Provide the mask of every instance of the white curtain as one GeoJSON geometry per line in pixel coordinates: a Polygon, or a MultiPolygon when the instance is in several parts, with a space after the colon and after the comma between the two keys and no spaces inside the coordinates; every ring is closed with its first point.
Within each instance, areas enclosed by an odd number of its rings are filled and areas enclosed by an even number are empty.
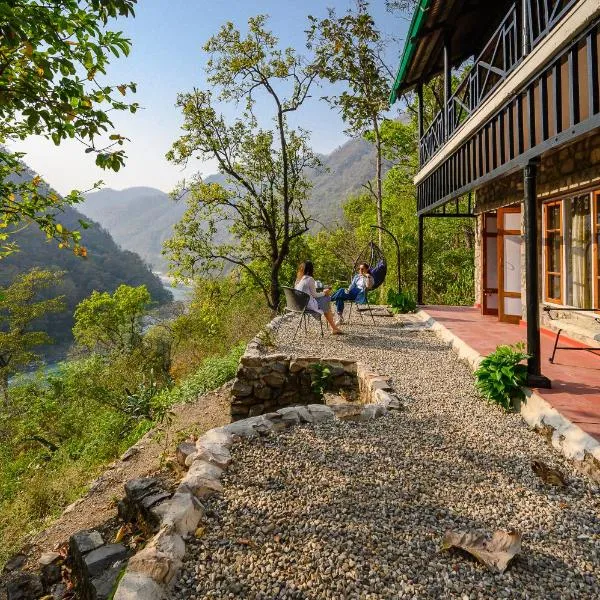
{"type": "Polygon", "coordinates": [[[572,199],[571,240],[572,300],[573,306],[580,308],[591,308],[591,274],[590,269],[591,223],[589,211],[589,204],[586,197],[572,199]]]}

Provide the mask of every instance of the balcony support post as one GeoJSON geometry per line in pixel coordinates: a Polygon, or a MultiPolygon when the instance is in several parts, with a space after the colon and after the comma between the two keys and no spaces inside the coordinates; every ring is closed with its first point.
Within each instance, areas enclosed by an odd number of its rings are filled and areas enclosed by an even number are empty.
{"type": "Polygon", "coordinates": [[[444,124],[444,141],[448,140],[450,128],[449,123],[450,113],[448,105],[449,100],[452,94],[451,69],[451,50],[450,35],[447,31],[444,36],[443,58],[444,64],[444,105],[442,108],[442,112],[444,124]]]}
{"type": "MultiPolygon", "coordinates": [[[[522,7],[521,10],[521,30],[522,56],[524,57],[528,55],[531,49],[530,47],[529,30],[529,8],[530,0],[521,0],[522,7]]],[[[517,12],[517,19],[518,17],[518,10],[517,12]]]]}
{"type": "Polygon", "coordinates": [[[423,92],[423,86],[420,81],[417,86],[418,106],[418,132],[419,154],[419,166],[422,166],[423,162],[423,158],[422,147],[424,131],[424,115],[423,92]]]}
{"type": "Polygon", "coordinates": [[[424,215],[418,215],[418,246],[417,269],[417,305],[423,305],[423,253],[424,231],[424,215]]]}
{"type": "Polygon", "coordinates": [[[527,384],[532,387],[551,388],[551,381],[541,373],[541,351],[539,313],[539,290],[538,279],[539,275],[538,244],[537,201],[536,197],[537,173],[539,159],[531,159],[524,168],[524,192],[525,244],[527,330],[527,353],[529,354],[527,384]]]}

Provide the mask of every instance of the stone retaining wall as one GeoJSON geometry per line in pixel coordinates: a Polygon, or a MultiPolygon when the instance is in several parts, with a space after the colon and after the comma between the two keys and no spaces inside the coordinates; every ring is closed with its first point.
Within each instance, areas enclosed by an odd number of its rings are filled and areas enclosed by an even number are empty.
{"type": "MultiPolygon", "coordinates": [[[[335,392],[358,391],[359,401],[364,404],[375,402],[375,394],[376,389],[390,390],[389,380],[372,372],[365,366],[355,361],[345,359],[315,356],[299,356],[276,353],[269,353],[261,338],[257,335],[247,346],[245,353],[241,358],[232,390],[231,413],[232,421],[260,415],[290,406],[314,404],[323,404],[323,398],[313,390],[313,385],[318,376],[317,366],[329,369],[325,390],[335,392]]],[[[267,326],[268,331],[274,329],[283,317],[278,317],[267,326]]]]}

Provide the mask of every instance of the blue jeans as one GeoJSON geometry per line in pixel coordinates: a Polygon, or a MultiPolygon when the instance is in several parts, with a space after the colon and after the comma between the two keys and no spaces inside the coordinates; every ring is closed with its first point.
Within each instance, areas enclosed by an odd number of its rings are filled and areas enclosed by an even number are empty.
{"type": "Polygon", "coordinates": [[[358,288],[350,288],[347,290],[343,288],[339,289],[331,295],[331,299],[336,303],[336,309],[338,314],[342,314],[344,310],[344,302],[347,300],[355,301],[357,297],[359,292],[358,288]]]}

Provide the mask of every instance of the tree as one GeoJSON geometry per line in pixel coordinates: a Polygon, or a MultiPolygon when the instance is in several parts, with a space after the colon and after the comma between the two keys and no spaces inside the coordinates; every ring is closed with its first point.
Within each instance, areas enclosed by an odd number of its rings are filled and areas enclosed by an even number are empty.
{"type": "Polygon", "coordinates": [[[175,192],[175,197],[187,194],[188,209],[175,228],[173,237],[165,243],[164,252],[170,259],[170,272],[178,279],[189,278],[200,270],[209,272],[228,263],[243,269],[262,291],[269,307],[276,311],[280,303],[280,272],[294,239],[308,231],[309,219],[302,206],[310,187],[305,174],[307,169],[317,167],[320,163],[308,146],[308,133],[302,129],[292,129],[288,124],[288,115],[301,109],[317,73],[292,48],[280,49],[277,38],[265,28],[266,17],[258,16],[248,20],[249,32],[245,38],[228,22],[203,48],[211,55],[207,65],[207,82],[219,92],[197,90],[179,95],[177,103],[183,112],[185,133],[173,146],[166,158],[179,165],[186,165],[191,158],[213,159],[226,180],[224,185],[206,183],[198,176],[187,187],[184,181],[175,192]],[[266,129],[260,125],[254,109],[257,95],[261,95],[272,105],[274,129],[266,129]],[[242,116],[229,123],[214,107],[215,100],[244,106],[242,116]],[[269,275],[264,276],[264,264],[269,275]]]}
{"type": "Polygon", "coordinates": [[[73,333],[77,343],[89,349],[99,351],[103,353],[129,353],[141,344],[143,337],[143,326],[142,319],[150,305],[151,297],[145,285],[134,287],[126,285],[120,285],[112,295],[107,292],[101,292],[94,291],[91,296],[80,302],[74,313],[75,322],[73,333]]]}
{"type": "Polygon", "coordinates": [[[34,321],[47,314],[61,311],[64,307],[62,297],[43,299],[43,291],[57,284],[60,280],[61,273],[33,269],[27,273],[18,275],[10,285],[0,289],[0,391],[6,406],[9,400],[8,384],[10,376],[35,362],[39,358],[33,349],[38,346],[51,343],[51,339],[46,332],[31,330],[34,321]]]}
{"type": "Polygon", "coordinates": [[[323,97],[329,104],[339,110],[350,135],[357,136],[372,131],[376,154],[376,190],[369,189],[376,203],[377,224],[383,227],[382,182],[382,148],[381,125],[389,109],[388,100],[393,77],[382,57],[384,45],[380,31],[376,27],[373,19],[368,12],[369,4],[367,0],[357,0],[355,11],[348,11],[344,16],[338,17],[333,9],[329,9],[329,17],[322,20],[309,16],[308,47],[314,48],[319,75],[331,83],[343,83],[348,87],[339,94],[323,97]]]}
{"type": "MultiPolygon", "coordinates": [[[[37,135],[50,139],[57,145],[67,139],[80,140],[87,153],[95,153],[97,166],[117,170],[125,163],[124,136],[114,133],[103,139],[113,127],[108,113],[115,110],[136,111],[138,105],[122,100],[129,90],[135,92],[135,84],[108,85],[104,81],[110,56],[128,55],[131,42],[120,33],[107,29],[109,21],[118,17],[132,15],[137,0],[55,0],[51,2],[40,2],[36,0],[14,0],[0,4],[0,144],[37,135]]],[[[12,153],[2,145],[0,149],[0,257],[15,250],[17,245],[11,240],[11,233],[33,222],[62,246],[73,245],[76,253],[85,255],[85,250],[79,244],[79,232],[68,230],[56,220],[61,208],[82,200],[81,194],[75,191],[62,199],[43,183],[40,177],[28,178],[22,160],[24,153],[12,153]]]]}

